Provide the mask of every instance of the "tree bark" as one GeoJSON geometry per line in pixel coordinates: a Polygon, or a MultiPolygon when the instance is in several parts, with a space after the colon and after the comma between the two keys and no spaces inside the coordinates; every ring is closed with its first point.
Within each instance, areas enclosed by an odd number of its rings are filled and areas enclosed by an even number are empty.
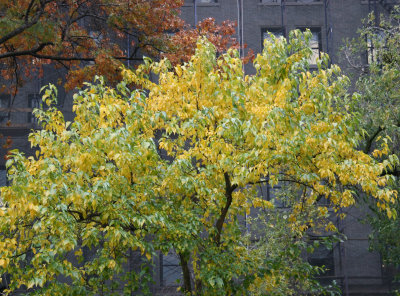
{"type": "Polygon", "coordinates": [[[232,185],[230,179],[229,175],[226,171],[224,174],[225,182],[225,190],[226,202],[225,207],[221,209],[221,213],[219,218],[218,219],[215,226],[217,231],[216,238],[216,242],[219,246],[220,243],[223,224],[224,224],[227,214],[232,202],[232,195],[233,191],[237,188],[237,185],[232,185]]]}
{"type": "Polygon", "coordinates": [[[186,293],[192,294],[191,281],[190,272],[188,264],[188,255],[184,253],[178,253],[182,270],[183,275],[184,291],[186,293]]]}

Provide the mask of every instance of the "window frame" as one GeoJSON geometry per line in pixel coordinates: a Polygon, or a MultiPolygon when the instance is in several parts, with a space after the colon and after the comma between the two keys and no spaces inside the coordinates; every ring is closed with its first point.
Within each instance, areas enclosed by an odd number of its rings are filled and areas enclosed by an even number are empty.
{"type": "Polygon", "coordinates": [[[366,61],[368,65],[371,65],[375,63],[379,64],[381,63],[379,59],[379,50],[382,49],[386,49],[387,36],[386,35],[385,31],[378,31],[374,32],[372,36],[368,36],[368,35],[365,36],[366,46],[366,61]],[[379,42],[383,42],[383,46],[375,46],[377,45],[373,44],[377,42],[379,45],[379,42]]]}
{"type": "Polygon", "coordinates": [[[34,124],[38,124],[38,122],[37,118],[33,115],[33,109],[37,108],[41,108],[43,104],[42,97],[37,93],[31,93],[29,94],[28,95],[28,108],[31,108],[32,110],[31,112],[28,112],[27,117],[27,122],[30,123],[34,124]],[[36,103],[34,107],[33,101],[37,101],[37,105],[36,107],[36,103]]]}
{"type": "MultiPolygon", "coordinates": [[[[0,108],[9,108],[11,99],[11,95],[9,94],[3,93],[1,94],[0,95],[0,108]]],[[[8,118],[8,114],[5,112],[1,112],[0,115],[0,124],[4,123],[6,122],[8,118]]]]}
{"type": "Polygon", "coordinates": [[[310,236],[308,244],[314,248],[313,252],[309,253],[307,256],[307,262],[311,265],[317,267],[324,267],[327,269],[323,273],[318,276],[318,278],[331,277],[336,275],[335,257],[334,250],[334,243],[330,247],[324,244],[323,240],[325,236],[310,236]],[[315,241],[320,242],[318,248],[313,245],[315,241]]]}
{"type": "Polygon", "coordinates": [[[263,37],[266,35],[264,34],[270,33],[274,35],[275,37],[284,37],[282,38],[286,39],[286,31],[284,26],[278,26],[276,27],[262,27],[261,30],[261,48],[263,51],[264,47],[264,40],[267,38],[263,37]],[[277,34],[275,33],[281,33],[281,36],[280,36],[277,34]]]}
{"type": "Polygon", "coordinates": [[[183,278],[182,271],[178,255],[176,253],[174,250],[170,250],[166,256],[160,251],[159,258],[159,287],[172,287],[179,286],[179,283],[170,278],[182,281],[183,278]]]}
{"type": "Polygon", "coordinates": [[[314,48],[310,46],[313,52],[313,54],[310,60],[309,59],[310,65],[315,67],[317,65],[316,63],[312,63],[312,60],[314,56],[314,50],[318,49],[318,58],[321,58],[321,53],[323,52],[322,41],[322,28],[321,26],[317,27],[318,26],[311,27],[303,26],[299,26],[295,28],[298,29],[304,33],[308,28],[314,36],[314,32],[315,33],[318,39],[318,48],[314,48]]]}
{"type": "MultiPolygon", "coordinates": [[[[196,2],[196,4],[213,4],[218,3],[218,0],[195,0],[196,2]]],[[[194,3],[194,0],[193,1],[194,3]]]]}
{"type": "Polygon", "coordinates": [[[271,5],[274,4],[281,4],[281,0],[260,0],[260,3],[263,4],[268,4],[266,5],[271,4],[271,5]]]}

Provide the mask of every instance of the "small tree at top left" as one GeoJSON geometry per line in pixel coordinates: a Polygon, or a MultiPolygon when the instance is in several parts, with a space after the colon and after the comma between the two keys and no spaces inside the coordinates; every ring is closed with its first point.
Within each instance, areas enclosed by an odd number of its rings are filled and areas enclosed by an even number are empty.
{"type": "Polygon", "coordinates": [[[182,0],[133,1],[125,0],[116,0],[112,1],[100,0],[89,1],[31,0],[8,1],[2,0],[0,4],[2,15],[0,22],[0,63],[3,80],[2,91],[13,92],[24,83],[24,79],[42,74],[43,65],[51,64],[67,71],[66,88],[71,89],[77,86],[82,86],[83,81],[91,81],[95,75],[105,75],[110,82],[115,82],[121,79],[119,67],[126,61],[141,62],[143,53],[157,58],[163,53],[168,54],[176,60],[187,60],[193,52],[186,49],[193,48],[199,34],[206,34],[222,50],[226,49],[235,41],[230,37],[234,32],[233,23],[228,22],[218,25],[211,19],[207,19],[198,24],[198,30],[190,29],[179,16],[182,0]],[[171,38],[171,33],[178,33],[180,38],[171,38]]]}

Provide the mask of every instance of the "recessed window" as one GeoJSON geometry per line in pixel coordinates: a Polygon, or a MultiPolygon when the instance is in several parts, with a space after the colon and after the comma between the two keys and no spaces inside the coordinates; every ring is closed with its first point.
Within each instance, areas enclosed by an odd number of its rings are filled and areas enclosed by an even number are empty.
{"type": "MultiPolygon", "coordinates": [[[[11,97],[11,95],[7,94],[0,94],[0,108],[8,108],[10,103],[11,97]]],[[[8,117],[8,112],[6,112],[2,111],[1,113],[0,111],[0,123],[4,123],[7,121],[8,117]]]]}
{"type": "MultiPolygon", "coordinates": [[[[320,57],[322,49],[321,34],[321,28],[309,28],[312,34],[312,38],[311,38],[309,46],[311,47],[312,51],[312,55],[309,60],[310,64],[312,65],[316,65],[317,63],[317,59],[320,57]]],[[[300,30],[304,32],[308,28],[299,28],[300,30]]]]}
{"type": "Polygon", "coordinates": [[[376,59],[376,50],[371,39],[367,39],[367,60],[368,64],[372,64],[376,59]]]}
{"type": "Polygon", "coordinates": [[[12,97],[8,94],[0,94],[0,108],[8,108],[10,99],[12,97]]]}
{"type": "MultiPolygon", "coordinates": [[[[42,103],[42,99],[40,95],[38,94],[29,94],[28,97],[28,107],[33,109],[38,108],[40,108],[42,103]]],[[[30,123],[38,123],[38,121],[36,117],[34,116],[32,112],[29,112],[28,115],[27,122],[30,123]]]]}
{"type": "Polygon", "coordinates": [[[328,248],[323,242],[320,238],[316,237],[311,239],[311,243],[314,244],[315,240],[316,241],[320,242],[316,245],[314,245],[314,250],[308,257],[308,261],[311,265],[315,266],[322,267],[326,270],[325,271],[324,273],[319,275],[320,277],[333,276],[335,275],[334,260],[333,252],[332,248],[328,248]]]}
{"type": "Polygon", "coordinates": [[[160,253],[159,261],[160,267],[160,286],[177,286],[181,282],[182,276],[182,271],[178,255],[172,250],[166,255],[160,253]]]}
{"type": "Polygon", "coordinates": [[[289,202],[286,195],[282,195],[281,193],[284,192],[282,187],[283,183],[280,182],[272,187],[269,183],[269,181],[268,176],[267,178],[263,180],[264,181],[260,183],[258,187],[258,193],[260,197],[265,200],[270,201],[278,208],[286,208],[289,206],[289,202]]]}
{"type": "MultiPolygon", "coordinates": [[[[8,184],[7,176],[7,172],[4,167],[2,169],[0,166],[0,187],[7,186],[8,184]]],[[[0,207],[1,205],[1,197],[0,199],[0,207]]]]}
{"type": "Polygon", "coordinates": [[[379,63],[378,50],[381,50],[386,48],[385,44],[386,42],[386,37],[384,32],[380,31],[379,32],[375,32],[372,36],[366,36],[367,40],[367,60],[368,64],[371,64],[375,62],[379,63]]]}
{"type": "Polygon", "coordinates": [[[275,27],[277,28],[264,28],[261,30],[262,38],[262,47],[263,49],[264,40],[271,40],[271,35],[275,36],[277,38],[285,38],[285,32],[284,28],[280,27],[275,27]]]}

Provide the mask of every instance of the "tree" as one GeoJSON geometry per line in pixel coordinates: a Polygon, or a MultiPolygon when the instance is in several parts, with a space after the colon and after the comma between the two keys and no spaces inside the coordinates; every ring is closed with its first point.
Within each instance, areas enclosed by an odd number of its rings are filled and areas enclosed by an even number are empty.
{"type": "Polygon", "coordinates": [[[186,60],[194,53],[187,49],[188,45],[193,49],[199,34],[207,35],[222,51],[235,42],[231,37],[234,32],[234,23],[228,22],[218,25],[210,18],[198,24],[198,30],[190,29],[179,16],[179,9],[183,4],[183,0],[159,0],[155,1],[143,0],[119,0],[115,1],[99,0],[94,1],[56,0],[24,0],[22,1],[0,1],[0,9],[2,13],[0,24],[0,60],[4,82],[3,88],[12,93],[28,78],[42,75],[43,66],[48,64],[67,70],[66,89],[72,89],[87,80],[91,81],[95,75],[105,75],[110,82],[121,81],[119,67],[125,62],[141,62],[143,53],[157,58],[164,53],[177,60],[186,60]],[[180,38],[171,38],[169,34],[177,32],[180,38]]]}
{"type": "MultiPolygon", "coordinates": [[[[75,122],[65,122],[61,113],[53,107],[36,111],[44,129],[30,134],[31,144],[39,148],[37,156],[26,158],[15,150],[7,164],[11,185],[2,189],[4,205],[0,213],[0,271],[10,274],[9,292],[24,284],[30,293],[44,295],[75,295],[112,294],[114,288],[139,289],[144,271],[124,273],[123,266],[130,249],[140,250],[144,260],[150,262],[155,251],[167,252],[172,249],[178,254],[183,274],[183,291],[188,295],[258,294],[263,295],[277,295],[276,288],[289,269],[280,267],[285,262],[269,260],[268,254],[253,247],[239,218],[251,214],[251,209],[273,210],[274,202],[260,198],[256,187],[261,183],[289,182],[302,194],[295,200],[286,220],[287,232],[300,239],[309,228],[333,230],[334,226],[327,221],[327,207],[317,205],[319,198],[326,197],[336,209],[354,204],[353,192],[348,187],[356,185],[375,198],[380,206],[390,217],[396,192],[385,188],[387,177],[380,174],[387,167],[356,148],[359,140],[353,114],[337,109],[350,99],[344,94],[348,79],[340,74],[337,66],[327,68],[328,56],[318,61],[319,71],[309,72],[309,59],[312,52],[307,45],[312,34],[293,31],[288,41],[279,38],[265,44],[265,49],[255,60],[256,75],[244,76],[242,62],[237,51],[233,49],[217,58],[215,47],[203,38],[199,40],[195,54],[188,63],[172,67],[167,59],[153,64],[147,59],[136,71],[124,70],[124,80],[115,88],[106,87],[102,81],[87,85],[74,99],[75,122]],[[95,255],[83,261],[82,251],[86,247],[96,251],[95,255]],[[159,76],[158,84],[151,82],[147,77],[151,70],[159,76]],[[143,90],[130,90],[128,85],[133,84],[141,86],[143,90]]],[[[55,96],[54,87],[50,87],[42,98],[50,106],[55,96]]]]}
{"type": "MultiPolygon", "coordinates": [[[[349,42],[343,51],[345,55],[355,71],[356,82],[355,87],[360,94],[359,100],[354,105],[354,110],[360,113],[362,119],[360,128],[364,129],[365,137],[361,144],[364,152],[381,161],[388,161],[392,164],[381,175],[389,175],[392,179],[390,186],[398,191],[399,185],[400,168],[398,159],[400,155],[399,145],[400,127],[400,91],[399,87],[400,79],[400,10],[397,6],[388,17],[380,16],[380,21],[372,13],[365,22],[364,27],[359,30],[359,39],[349,42]],[[374,150],[382,141],[386,141],[388,145],[388,156],[383,156],[374,150]],[[368,51],[368,65],[360,59],[360,52],[368,51]]],[[[400,263],[400,242],[397,235],[399,228],[399,218],[391,219],[381,213],[375,203],[367,196],[363,196],[372,212],[366,221],[372,225],[371,242],[371,248],[379,251],[386,266],[398,267],[400,263]]],[[[398,211],[400,204],[396,203],[395,207],[398,211]]]]}

